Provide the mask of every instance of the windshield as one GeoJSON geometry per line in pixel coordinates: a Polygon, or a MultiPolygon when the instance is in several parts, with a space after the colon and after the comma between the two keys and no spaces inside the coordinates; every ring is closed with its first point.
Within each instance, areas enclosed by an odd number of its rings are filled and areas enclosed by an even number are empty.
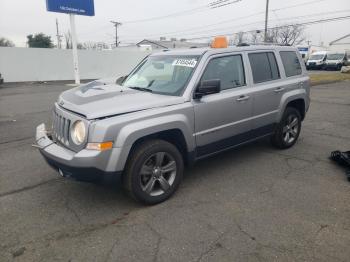
{"type": "Polygon", "coordinates": [[[140,66],[130,74],[123,84],[123,86],[136,89],[138,90],[161,94],[178,96],[182,94],[182,92],[190,78],[199,60],[199,56],[182,56],[160,55],[152,56],[143,61],[140,66]]]}
{"type": "Polygon", "coordinates": [[[340,53],[336,53],[334,54],[330,54],[327,56],[327,60],[340,60],[344,58],[345,54],[340,53]]]}
{"type": "Polygon", "coordinates": [[[325,55],[321,54],[314,54],[316,55],[311,55],[309,59],[310,60],[322,60],[323,59],[325,55]]]}

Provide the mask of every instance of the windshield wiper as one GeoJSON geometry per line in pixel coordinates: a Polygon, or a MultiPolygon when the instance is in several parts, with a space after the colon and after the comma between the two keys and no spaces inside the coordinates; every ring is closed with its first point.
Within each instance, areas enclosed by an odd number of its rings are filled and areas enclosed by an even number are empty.
{"type": "Polygon", "coordinates": [[[152,93],[153,91],[151,89],[147,88],[140,87],[136,87],[130,86],[132,87],[128,87],[128,88],[137,90],[142,91],[148,92],[152,93]]]}

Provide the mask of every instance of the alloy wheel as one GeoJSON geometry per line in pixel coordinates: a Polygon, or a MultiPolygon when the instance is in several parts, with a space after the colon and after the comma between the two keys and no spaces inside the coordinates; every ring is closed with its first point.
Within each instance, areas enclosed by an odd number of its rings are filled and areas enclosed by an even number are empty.
{"type": "Polygon", "coordinates": [[[169,153],[163,152],[158,152],[151,155],[142,165],[140,172],[140,184],[143,191],[149,195],[154,196],[158,196],[163,194],[168,191],[173,184],[175,180],[177,171],[177,167],[175,159],[169,153]]]}
{"type": "Polygon", "coordinates": [[[287,119],[286,124],[283,128],[283,139],[285,143],[289,144],[293,143],[296,138],[297,138],[300,126],[299,123],[298,117],[295,115],[289,115],[287,119]]]}

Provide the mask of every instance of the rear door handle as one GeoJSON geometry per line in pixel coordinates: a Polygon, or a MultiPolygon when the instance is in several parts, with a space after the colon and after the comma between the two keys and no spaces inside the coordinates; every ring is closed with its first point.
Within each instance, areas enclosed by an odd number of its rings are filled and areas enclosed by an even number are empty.
{"type": "Polygon", "coordinates": [[[240,102],[248,100],[250,97],[247,95],[243,95],[241,96],[235,100],[240,102]]]}
{"type": "Polygon", "coordinates": [[[281,87],[279,87],[273,91],[276,93],[278,93],[284,91],[285,88],[281,87]]]}

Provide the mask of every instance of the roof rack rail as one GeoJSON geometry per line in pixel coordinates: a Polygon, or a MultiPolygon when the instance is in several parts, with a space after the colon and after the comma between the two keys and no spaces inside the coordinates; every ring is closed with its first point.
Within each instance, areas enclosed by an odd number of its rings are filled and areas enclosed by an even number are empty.
{"type": "Polygon", "coordinates": [[[256,42],[258,43],[253,43],[250,45],[269,45],[284,46],[292,46],[288,44],[283,44],[275,42],[256,42]]]}
{"type": "Polygon", "coordinates": [[[236,45],[237,47],[246,46],[250,46],[250,44],[246,43],[240,43],[236,45]]]}

